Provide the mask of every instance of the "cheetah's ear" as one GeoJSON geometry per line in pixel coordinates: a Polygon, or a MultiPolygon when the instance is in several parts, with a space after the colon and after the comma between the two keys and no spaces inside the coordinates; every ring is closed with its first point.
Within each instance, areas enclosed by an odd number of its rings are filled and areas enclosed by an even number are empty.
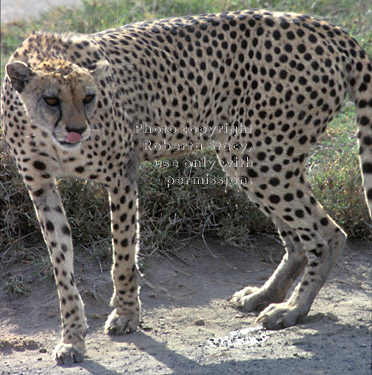
{"type": "Polygon", "coordinates": [[[93,76],[98,78],[105,74],[105,72],[107,72],[109,68],[109,62],[106,60],[100,60],[95,64],[93,69],[91,69],[91,73],[93,76]]]}
{"type": "Polygon", "coordinates": [[[18,61],[14,61],[6,64],[6,72],[15,90],[21,93],[29,82],[31,78],[35,75],[34,71],[30,68],[24,62],[18,61]]]}

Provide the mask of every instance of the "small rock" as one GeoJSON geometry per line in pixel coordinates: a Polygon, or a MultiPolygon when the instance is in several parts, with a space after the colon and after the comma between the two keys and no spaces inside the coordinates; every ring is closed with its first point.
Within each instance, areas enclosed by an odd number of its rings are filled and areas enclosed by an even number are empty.
{"type": "Polygon", "coordinates": [[[194,321],[194,324],[198,326],[205,326],[205,321],[202,319],[198,319],[194,321]]]}
{"type": "Polygon", "coordinates": [[[294,340],[292,343],[292,345],[300,346],[301,345],[307,345],[307,342],[303,340],[294,340]]]}
{"type": "Polygon", "coordinates": [[[56,310],[52,310],[47,313],[48,318],[54,318],[56,315],[57,317],[58,311],[56,310]]]}
{"type": "Polygon", "coordinates": [[[333,321],[338,321],[339,319],[335,314],[331,313],[327,313],[326,315],[328,319],[329,319],[333,321]]]}

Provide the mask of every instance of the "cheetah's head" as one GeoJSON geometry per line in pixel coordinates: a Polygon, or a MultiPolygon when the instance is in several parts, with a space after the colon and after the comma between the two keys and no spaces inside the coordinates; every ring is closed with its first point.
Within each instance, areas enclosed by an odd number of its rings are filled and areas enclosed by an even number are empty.
{"type": "Polygon", "coordinates": [[[86,69],[65,61],[56,60],[48,63],[44,62],[37,66],[31,67],[22,61],[12,61],[6,67],[6,71],[13,87],[19,94],[21,100],[33,124],[37,125],[52,135],[53,139],[61,146],[65,148],[77,147],[91,136],[91,120],[96,112],[97,90],[93,73],[86,69]]]}

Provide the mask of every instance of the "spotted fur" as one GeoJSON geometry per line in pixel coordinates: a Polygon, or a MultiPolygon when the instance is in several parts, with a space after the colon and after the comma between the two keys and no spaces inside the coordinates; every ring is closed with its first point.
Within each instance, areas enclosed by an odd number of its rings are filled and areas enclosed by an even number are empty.
{"type": "Polygon", "coordinates": [[[82,301],[75,283],[73,268],[73,247],[70,229],[56,185],[56,179],[67,175],[100,182],[106,186],[110,196],[113,243],[113,268],[114,293],[111,302],[114,308],[106,324],[106,332],[113,334],[132,332],[138,327],[140,310],[136,265],[136,250],[138,243],[137,163],[141,161],[176,156],[198,146],[218,142],[225,147],[216,150],[218,158],[228,176],[240,179],[241,189],[276,223],[287,252],[273,276],[260,289],[246,288],[234,295],[230,303],[244,311],[263,310],[257,320],[272,329],[294,325],[300,317],[307,314],[316,295],[324,283],[345,242],[345,234],[325,212],[312,193],[304,175],[306,155],[340,109],[349,90],[356,105],[360,156],[367,202],[372,209],[372,65],[357,42],[340,28],[304,15],[258,11],[220,13],[137,23],[91,35],[34,33],[16,51],[8,63],[2,93],[2,113],[4,133],[32,199],[53,264],[59,297],[62,323],[62,340],[55,350],[59,363],[82,361],[85,349],[84,339],[87,327],[82,301]],[[293,283],[303,273],[302,278],[287,302],[283,300],[293,283]],[[226,125],[229,131],[214,131],[226,125]],[[252,164],[233,163],[250,160],[252,164]]]}

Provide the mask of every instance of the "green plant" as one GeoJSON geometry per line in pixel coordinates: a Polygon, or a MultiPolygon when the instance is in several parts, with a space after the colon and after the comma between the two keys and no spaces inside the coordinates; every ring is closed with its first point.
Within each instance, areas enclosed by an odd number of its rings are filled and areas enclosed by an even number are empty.
{"type": "Polygon", "coordinates": [[[4,280],[3,289],[11,299],[15,295],[25,295],[29,294],[27,289],[24,285],[24,281],[22,276],[13,276],[8,279],[9,280],[4,280]]]}

